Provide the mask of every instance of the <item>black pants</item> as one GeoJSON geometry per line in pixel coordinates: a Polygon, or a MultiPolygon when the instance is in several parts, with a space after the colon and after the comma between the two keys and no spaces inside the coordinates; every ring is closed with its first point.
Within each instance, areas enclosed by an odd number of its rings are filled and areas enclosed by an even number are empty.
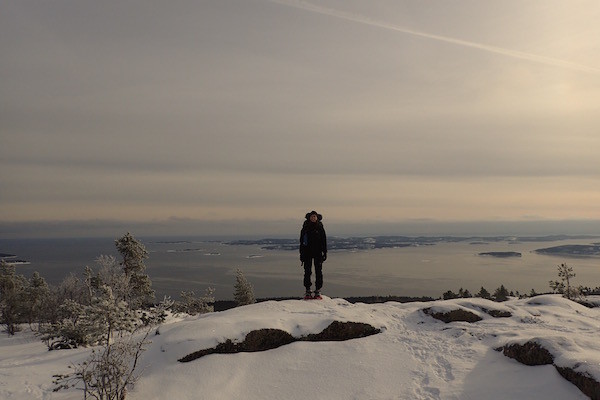
{"type": "Polygon", "coordinates": [[[312,267],[314,261],[315,273],[316,277],[315,288],[318,292],[322,288],[323,284],[322,263],[322,258],[319,256],[315,257],[307,257],[304,261],[304,285],[308,292],[312,285],[311,281],[312,267]]]}

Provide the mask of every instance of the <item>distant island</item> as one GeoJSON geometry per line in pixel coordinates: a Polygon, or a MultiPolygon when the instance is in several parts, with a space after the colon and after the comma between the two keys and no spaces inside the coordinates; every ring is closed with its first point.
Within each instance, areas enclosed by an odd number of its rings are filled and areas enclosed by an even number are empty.
{"type": "Polygon", "coordinates": [[[556,246],[548,248],[539,249],[535,250],[536,253],[541,254],[557,256],[585,257],[595,257],[600,256],[600,246],[599,242],[594,244],[586,245],[566,245],[556,246]]]}
{"type": "Polygon", "coordinates": [[[9,264],[17,265],[30,264],[30,262],[26,260],[18,259],[17,260],[17,256],[12,254],[0,253],[0,261],[3,261],[9,264]]]}
{"type": "Polygon", "coordinates": [[[522,254],[519,252],[483,252],[478,254],[480,255],[478,256],[489,256],[502,258],[517,257],[522,257],[522,254]]]}

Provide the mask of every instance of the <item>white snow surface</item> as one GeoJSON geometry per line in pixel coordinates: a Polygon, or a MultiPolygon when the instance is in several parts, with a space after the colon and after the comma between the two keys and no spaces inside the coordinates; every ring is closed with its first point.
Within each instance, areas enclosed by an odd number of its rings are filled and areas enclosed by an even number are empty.
{"type": "MultiPolygon", "coordinates": [[[[253,400],[276,399],[526,399],[588,399],[578,388],[561,377],[553,366],[525,366],[493,349],[508,344],[536,340],[554,355],[556,364],[585,372],[600,382],[600,310],[587,308],[557,295],[548,295],[497,303],[482,299],[463,299],[417,303],[352,304],[342,299],[270,301],[194,317],[172,317],[160,327],[160,335],[150,335],[151,342],[141,360],[142,376],[126,398],[132,400],[165,399],[238,399],[253,400]],[[229,354],[212,354],[188,363],[179,363],[177,359],[196,351],[212,347],[228,339],[242,341],[249,331],[264,328],[280,328],[297,337],[320,332],[334,320],[367,323],[382,330],[381,334],[340,342],[297,342],[264,352],[229,354]],[[478,314],[483,320],[475,323],[455,322],[446,324],[425,314],[422,310],[430,307],[437,312],[462,308],[478,314]],[[485,310],[509,311],[513,316],[506,318],[492,318],[485,310]]],[[[53,393],[52,374],[69,372],[68,365],[80,362],[89,354],[91,348],[51,351],[30,332],[24,330],[13,337],[3,334],[0,338],[0,399],[83,399],[83,393],[75,389],[53,393]]]]}

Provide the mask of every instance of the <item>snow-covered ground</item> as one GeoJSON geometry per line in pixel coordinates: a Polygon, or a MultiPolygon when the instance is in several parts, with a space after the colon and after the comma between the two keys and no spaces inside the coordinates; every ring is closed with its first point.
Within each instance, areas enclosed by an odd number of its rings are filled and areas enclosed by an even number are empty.
{"type": "MultiPolygon", "coordinates": [[[[553,354],[557,365],[570,367],[600,380],[600,308],[591,309],[554,295],[496,303],[481,299],[462,299],[424,303],[351,304],[341,299],[324,298],[320,301],[291,300],[278,302],[266,302],[196,317],[172,318],[160,328],[160,335],[152,335],[150,344],[141,361],[142,377],[127,398],[134,400],[161,399],[240,399],[253,400],[276,399],[554,399],[588,399],[578,388],[561,377],[554,366],[525,366],[493,349],[506,345],[534,340],[553,354]],[[334,320],[367,323],[382,330],[381,334],[340,342],[297,342],[264,352],[230,354],[214,354],[186,363],[179,363],[178,359],[195,351],[213,347],[227,339],[242,341],[248,332],[263,328],[278,328],[298,337],[320,332],[334,320]],[[426,308],[438,313],[462,308],[484,318],[476,323],[459,322],[443,323],[423,313],[426,308]],[[512,317],[493,318],[485,310],[509,311],[512,317]]],[[[4,334],[0,337],[0,399],[83,399],[83,393],[75,390],[52,393],[52,374],[68,372],[67,365],[83,361],[91,349],[50,351],[30,333],[23,332],[11,337],[4,334]]]]}

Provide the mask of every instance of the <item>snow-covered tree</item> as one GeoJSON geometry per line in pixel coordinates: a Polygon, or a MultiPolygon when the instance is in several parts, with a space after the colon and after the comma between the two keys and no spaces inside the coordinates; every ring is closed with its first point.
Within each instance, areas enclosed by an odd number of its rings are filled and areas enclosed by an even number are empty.
{"type": "Polygon", "coordinates": [[[16,274],[16,270],[14,264],[9,264],[2,260],[0,263],[0,323],[6,327],[6,332],[10,335],[14,335],[19,329],[19,323],[22,322],[24,311],[24,301],[25,289],[27,285],[27,281],[24,276],[16,274]]]}
{"type": "MultiPolygon", "coordinates": [[[[169,296],[165,296],[162,301],[153,307],[141,311],[141,320],[144,326],[154,326],[162,324],[166,319],[168,312],[172,310],[175,303],[169,296]]],[[[160,331],[157,329],[157,335],[160,331]]]]}
{"type": "Polygon", "coordinates": [[[148,253],[143,244],[136,239],[129,233],[114,241],[117,249],[123,258],[121,263],[124,272],[128,280],[128,291],[124,299],[133,310],[149,304],[154,301],[154,292],[151,287],[151,281],[149,277],[145,272],[146,267],[143,261],[148,257],[148,253]]]}
{"type": "Polygon", "coordinates": [[[133,237],[128,231],[124,236],[115,240],[116,248],[123,258],[123,260],[121,264],[125,273],[129,275],[136,273],[143,273],[146,267],[143,261],[148,258],[148,252],[143,244],[133,237]]]}
{"type": "Polygon", "coordinates": [[[80,303],[85,303],[84,298],[85,297],[84,288],[80,279],[72,272],[64,278],[58,286],[58,293],[61,299],[67,299],[79,302],[80,303]]]}
{"type": "Polygon", "coordinates": [[[93,349],[91,354],[86,361],[69,367],[74,371],[68,374],[54,375],[55,392],[62,389],[77,388],[84,392],[84,399],[109,400],[125,400],[128,390],[132,388],[139,376],[136,370],[140,356],[145,350],[145,345],[149,343],[147,339],[149,329],[141,340],[135,340],[130,336],[125,339],[121,339],[101,347],[93,349]]]}
{"type": "Polygon", "coordinates": [[[106,286],[110,287],[115,298],[123,300],[128,300],[130,293],[130,278],[119,265],[115,257],[108,255],[101,255],[95,260],[97,267],[96,272],[86,265],[84,275],[85,291],[90,300],[94,295],[102,286],[106,286]]]}
{"type": "Polygon", "coordinates": [[[58,323],[44,329],[42,338],[47,344],[50,349],[69,348],[85,345],[108,344],[116,333],[133,332],[141,323],[140,317],[136,311],[130,309],[126,302],[115,298],[110,287],[102,286],[93,296],[90,305],[83,305],[72,300],[68,300],[60,306],[62,317],[58,323]]]}
{"type": "Polygon", "coordinates": [[[98,294],[92,299],[92,304],[84,309],[86,318],[90,327],[90,334],[93,342],[109,344],[112,338],[115,333],[132,332],[140,325],[141,321],[136,312],[131,309],[125,301],[115,298],[110,287],[103,285],[100,289],[98,294]]]}
{"type": "Polygon", "coordinates": [[[49,296],[47,297],[42,320],[49,324],[58,324],[61,319],[65,318],[65,314],[62,309],[61,306],[68,301],[83,305],[85,304],[89,305],[90,297],[86,292],[85,287],[82,282],[74,273],[70,273],[57,285],[49,285],[49,296]]]}
{"type": "Polygon", "coordinates": [[[181,301],[175,303],[173,307],[176,312],[185,313],[191,315],[201,314],[215,311],[214,310],[214,295],[213,297],[214,289],[212,288],[207,288],[204,296],[196,297],[194,291],[182,291],[180,295],[181,301]]]}
{"type": "Polygon", "coordinates": [[[240,306],[256,303],[253,287],[243,274],[242,270],[238,268],[236,271],[236,282],[234,286],[234,299],[239,307],[240,306]]]}
{"type": "Polygon", "coordinates": [[[25,311],[28,322],[30,325],[35,322],[41,323],[45,321],[49,298],[50,294],[50,290],[48,285],[44,278],[36,271],[33,274],[25,290],[25,311]]]}
{"type": "Polygon", "coordinates": [[[101,286],[91,305],[86,307],[83,314],[89,316],[83,320],[83,325],[89,328],[88,337],[94,339],[100,346],[93,349],[91,355],[84,361],[78,364],[69,366],[72,370],[70,374],[54,375],[55,391],[71,388],[78,388],[84,392],[84,399],[92,398],[99,400],[124,400],[129,389],[133,387],[139,376],[137,369],[140,356],[145,349],[145,345],[150,343],[147,339],[152,328],[163,321],[167,311],[172,305],[172,301],[166,297],[161,303],[149,310],[143,312],[145,316],[144,325],[141,324],[140,311],[132,311],[125,302],[114,297],[109,286],[101,286]],[[145,333],[141,339],[136,339],[135,333],[144,327],[145,333]]]}
{"type": "Polygon", "coordinates": [[[91,339],[89,333],[90,329],[85,318],[85,306],[74,300],[67,299],[58,307],[56,321],[49,325],[44,326],[40,328],[41,340],[44,341],[50,350],[55,349],[75,348],[80,345],[87,345],[91,343],[91,339]]]}
{"type": "Polygon", "coordinates": [[[480,291],[474,296],[477,297],[485,299],[491,299],[491,296],[489,292],[483,287],[481,287],[480,291]]]}

